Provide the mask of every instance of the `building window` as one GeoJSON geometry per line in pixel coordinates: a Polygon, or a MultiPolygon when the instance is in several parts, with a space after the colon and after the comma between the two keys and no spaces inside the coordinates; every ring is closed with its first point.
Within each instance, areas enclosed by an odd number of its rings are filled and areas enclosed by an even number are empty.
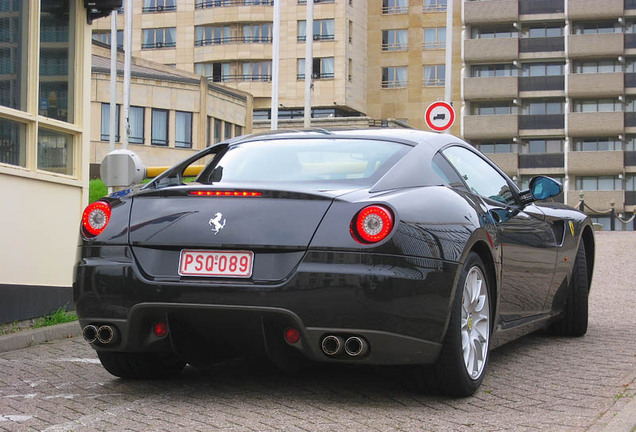
{"type": "MultiPolygon", "coordinates": [[[[322,19],[318,20],[314,20],[313,25],[313,40],[317,41],[326,40],[334,40],[335,36],[334,23],[334,19],[322,19]]],[[[297,41],[306,41],[306,21],[298,21],[298,32],[297,41]]]]}
{"type": "Polygon", "coordinates": [[[612,21],[599,21],[583,23],[572,23],[572,34],[580,35],[583,34],[597,34],[622,33],[622,27],[620,23],[616,20],[612,21]]]}
{"type": "Polygon", "coordinates": [[[573,112],[619,112],[623,111],[623,103],[614,98],[612,99],[597,99],[577,100],[573,100],[573,112]]]}
{"type": "MultiPolygon", "coordinates": [[[[111,42],[111,31],[100,31],[96,30],[92,32],[92,39],[94,40],[110,46],[111,42]]],[[[117,39],[116,43],[118,48],[123,48],[123,30],[117,30],[116,38],[117,39]]]]}
{"type": "Polygon", "coordinates": [[[223,124],[222,120],[215,118],[214,121],[214,144],[216,144],[222,141],[222,130],[223,124]]]}
{"type": "MultiPolygon", "coordinates": [[[[334,57],[328,57],[326,58],[314,58],[312,62],[312,79],[334,79],[334,57]]],[[[297,61],[298,69],[297,80],[305,80],[305,59],[303,58],[297,61]]]]}
{"type": "MultiPolygon", "coordinates": [[[[274,0],[197,0],[195,4],[195,9],[202,9],[216,7],[241,6],[253,6],[261,5],[268,6],[273,6],[274,0]]],[[[316,1],[317,4],[320,1],[316,1]]]]}
{"type": "Polygon", "coordinates": [[[175,147],[184,148],[192,148],[192,113],[188,112],[176,111],[175,116],[175,147]]]}
{"type": "Polygon", "coordinates": [[[423,66],[423,86],[445,86],[445,65],[427,65],[423,66]]]}
{"type": "Polygon", "coordinates": [[[408,30],[404,29],[397,30],[382,30],[382,51],[402,51],[408,49],[408,30]]]}
{"type": "MultiPolygon", "coordinates": [[[[101,103],[101,132],[100,141],[110,141],[110,103],[101,103]]],[[[118,142],[120,141],[120,110],[121,106],[118,104],[116,104],[115,119],[116,126],[115,141],[118,142]]]]}
{"type": "Polygon", "coordinates": [[[239,125],[235,125],[234,135],[235,137],[239,137],[239,136],[243,135],[243,127],[239,125]]]}
{"type": "Polygon", "coordinates": [[[231,27],[227,26],[195,26],[195,46],[202,46],[214,44],[225,44],[233,42],[238,42],[231,38],[231,27]]]}
{"type": "Polygon", "coordinates": [[[129,142],[135,144],[144,144],[144,129],[145,107],[131,106],[129,111],[130,129],[129,142]]]}
{"type": "Polygon", "coordinates": [[[231,123],[226,121],[224,124],[224,139],[227,140],[231,138],[232,138],[233,124],[231,123]]]}
{"type": "MultiPolygon", "coordinates": [[[[600,60],[596,61],[586,61],[574,62],[573,67],[573,73],[606,73],[623,72],[623,66],[620,62],[616,61],[608,60],[600,60]]],[[[629,69],[630,63],[633,69],[633,62],[631,62],[627,62],[629,69]]],[[[634,72],[634,70],[630,70],[629,72],[634,72]]]]}
{"type": "Polygon", "coordinates": [[[152,108],[151,141],[151,145],[166,146],[168,145],[168,110],[160,109],[156,109],[152,108]]]}
{"type": "Polygon", "coordinates": [[[528,100],[523,102],[522,109],[522,114],[527,115],[539,115],[564,114],[564,101],[560,100],[556,101],[550,100],[528,100]]]}
{"type": "Polygon", "coordinates": [[[348,81],[352,81],[353,69],[353,61],[350,57],[348,60],[348,81]]]}
{"type": "Polygon", "coordinates": [[[521,35],[522,39],[520,40],[519,47],[519,52],[541,52],[564,51],[564,41],[563,34],[564,30],[562,25],[556,24],[557,25],[551,24],[547,25],[544,25],[528,27],[525,28],[521,35]]]}
{"type": "Polygon", "coordinates": [[[480,142],[473,144],[483,153],[493,154],[496,153],[518,153],[518,144],[505,141],[495,141],[493,142],[480,142]]]}
{"type": "Polygon", "coordinates": [[[522,147],[521,154],[554,154],[563,153],[564,139],[534,139],[532,140],[528,140],[522,147]]]}
{"type": "Polygon", "coordinates": [[[7,107],[25,111],[27,98],[26,94],[28,78],[29,58],[22,54],[27,52],[28,44],[28,33],[29,2],[21,1],[17,2],[9,2],[5,4],[13,6],[8,16],[0,21],[0,42],[2,46],[0,53],[0,74],[2,78],[0,82],[0,105],[7,107]]]}
{"type": "Polygon", "coordinates": [[[142,10],[143,13],[153,12],[176,11],[176,0],[144,0],[144,4],[142,10]]]}
{"type": "Polygon", "coordinates": [[[66,133],[50,130],[40,127],[38,131],[37,150],[37,169],[67,175],[73,175],[73,162],[74,156],[73,151],[74,147],[73,142],[73,136],[66,133]]]}
{"type": "Polygon", "coordinates": [[[441,12],[446,11],[447,7],[447,0],[424,0],[423,5],[423,11],[426,12],[441,12]]]}
{"type": "Polygon", "coordinates": [[[1,118],[0,119],[0,163],[25,167],[26,163],[26,127],[24,124],[1,118]]]}
{"type": "Polygon", "coordinates": [[[560,76],[564,74],[565,62],[559,62],[557,63],[535,63],[523,64],[521,71],[521,76],[524,77],[547,76],[560,76]]]}
{"type": "Polygon", "coordinates": [[[472,103],[472,111],[473,115],[504,115],[517,114],[518,108],[510,102],[483,102],[479,103],[472,103]]]}
{"type": "Polygon", "coordinates": [[[627,174],[626,177],[625,186],[625,190],[628,191],[636,191],[636,174],[627,174]]]}
{"type": "Polygon", "coordinates": [[[354,21],[350,20],[348,22],[348,40],[350,44],[353,42],[353,22],[354,21]]]}
{"type": "Polygon", "coordinates": [[[603,138],[588,138],[574,139],[572,149],[575,151],[621,151],[623,147],[623,142],[616,138],[601,137],[603,138]]]}
{"type": "Polygon", "coordinates": [[[176,46],[176,27],[168,27],[170,28],[165,28],[143,29],[143,38],[142,49],[159,48],[170,48],[176,46]]]}
{"type": "Polygon", "coordinates": [[[601,191],[622,190],[622,186],[621,179],[616,176],[577,176],[575,182],[575,187],[577,190],[592,191],[601,191]]]}
{"type": "Polygon", "coordinates": [[[497,26],[493,27],[490,26],[486,27],[473,27],[471,33],[471,39],[480,39],[503,38],[514,38],[518,37],[518,33],[517,29],[511,26],[497,26]]]}
{"type": "Polygon", "coordinates": [[[423,29],[424,34],[423,37],[423,49],[427,50],[432,49],[444,49],[446,44],[446,27],[437,27],[435,28],[427,28],[423,29]]]}
{"type": "Polygon", "coordinates": [[[214,82],[226,82],[232,80],[236,76],[232,76],[230,72],[230,63],[195,63],[195,72],[206,77],[214,82]]]}
{"type": "Polygon", "coordinates": [[[57,2],[53,0],[42,0],[42,10],[52,12],[42,12],[40,19],[40,39],[41,43],[39,52],[40,66],[39,111],[40,115],[59,120],[72,123],[74,119],[74,103],[75,88],[73,64],[68,62],[75,57],[75,13],[57,14],[57,2]]]}
{"type": "Polygon", "coordinates": [[[243,34],[242,39],[243,43],[272,43],[272,23],[262,23],[260,24],[254,24],[244,25],[242,29],[243,34]]]}
{"type": "Polygon", "coordinates": [[[408,82],[407,71],[407,66],[401,67],[382,67],[382,80],[381,84],[382,88],[403,88],[407,87],[408,82]]]}
{"type": "Polygon", "coordinates": [[[271,81],[271,68],[272,66],[271,61],[261,61],[259,62],[246,62],[242,63],[242,71],[243,69],[242,80],[245,81],[264,81],[266,82],[271,81]]]}
{"type": "Polygon", "coordinates": [[[483,77],[506,76],[518,76],[518,68],[511,64],[493,64],[489,65],[475,65],[471,66],[471,77],[483,77]]]}
{"type": "Polygon", "coordinates": [[[397,14],[408,13],[408,0],[383,0],[382,5],[382,14],[397,14]]]}
{"type": "Polygon", "coordinates": [[[522,34],[522,38],[543,38],[558,37],[562,37],[564,33],[564,28],[560,25],[541,25],[539,26],[534,26],[525,28],[522,34]]]}
{"type": "Polygon", "coordinates": [[[636,136],[634,135],[628,135],[627,137],[626,135],[625,147],[625,151],[636,151],[636,136]]]}

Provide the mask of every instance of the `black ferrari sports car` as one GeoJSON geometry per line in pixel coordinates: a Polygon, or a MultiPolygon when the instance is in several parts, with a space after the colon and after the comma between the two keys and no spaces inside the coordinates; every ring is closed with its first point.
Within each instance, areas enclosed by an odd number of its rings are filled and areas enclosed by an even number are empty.
{"type": "Polygon", "coordinates": [[[411,365],[420,387],[453,396],[466,396],[475,392],[484,377],[490,349],[542,327],[560,335],[581,336],[587,331],[588,300],[595,250],[592,223],[584,214],[550,199],[562,193],[561,184],[545,176],[533,177],[528,190],[520,190],[500,169],[471,146],[454,136],[403,129],[291,131],[241,137],[214,145],[177,164],[146,185],[111,195],[87,206],[83,216],[74,285],[75,305],[85,337],[110,373],[121,378],[163,378],[176,375],[188,364],[198,367],[232,357],[269,360],[284,368],[306,360],[350,364],[411,365]],[[204,166],[192,183],[184,180],[184,170],[193,164],[204,166]]]}

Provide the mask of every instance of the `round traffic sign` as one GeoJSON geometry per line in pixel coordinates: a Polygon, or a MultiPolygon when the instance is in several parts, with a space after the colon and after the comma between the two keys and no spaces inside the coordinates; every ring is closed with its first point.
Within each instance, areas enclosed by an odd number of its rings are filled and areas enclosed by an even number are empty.
{"type": "Polygon", "coordinates": [[[455,118],[455,113],[453,108],[449,103],[440,101],[432,104],[427,108],[425,118],[428,127],[435,131],[441,132],[447,130],[453,125],[455,118]]]}

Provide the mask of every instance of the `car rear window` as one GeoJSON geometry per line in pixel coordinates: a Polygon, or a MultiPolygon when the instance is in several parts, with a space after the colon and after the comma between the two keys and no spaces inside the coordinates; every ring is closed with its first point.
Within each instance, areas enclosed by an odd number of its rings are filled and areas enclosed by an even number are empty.
{"type": "Polygon", "coordinates": [[[408,145],[387,141],[363,139],[287,139],[250,142],[231,146],[206,168],[197,181],[201,183],[274,182],[332,182],[371,185],[412,148],[408,145]]]}

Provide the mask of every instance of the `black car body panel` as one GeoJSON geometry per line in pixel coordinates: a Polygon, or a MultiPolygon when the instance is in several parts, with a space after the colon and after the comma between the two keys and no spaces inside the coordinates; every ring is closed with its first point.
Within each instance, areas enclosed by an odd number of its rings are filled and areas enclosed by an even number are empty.
{"type": "MultiPolygon", "coordinates": [[[[115,344],[92,344],[97,351],[142,352],[175,352],[187,362],[198,365],[230,356],[262,352],[271,357],[299,354],[312,360],[377,364],[431,364],[437,359],[446,333],[452,301],[463,263],[471,250],[479,252],[493,282],[494,327],[492,348],[530,331],[558,316],[564,308],[565,294],[579,242],[584,242],[592,258],[594,247],[590,219],[563,204],[523,203],[520,192],[508,179],[515,203],[511,205],[485,198],[468,189],[461,178],[441,154],[448,145],[473,148],[454,137],[416,131],[372,130],[330,133],[306,132],[247,137],[204,150],[199,156],[223,152],[235,145],[291,140],[302,144],[303,139],[391,141],[408,146],[401,158],[369,184],[314,180],[305,182],[221,184],[196,182],[182,185],[179,172],[198,157],[176,166],[147,186],[135,189],[125,196],[104,199],[113,207],[110,222],[98,237],[82,235],[75,270],[74,295],[81,326],[108,324],[115,327],[118,335],[115,344]],[[252,274],[245,278],[181,276],[178,271],[180,256],[183,249],[222,251],[245,250],[254,253],[252,274]],[[395,222],[391,233],[378,243],[364,244],[351,233],[354,216],[369,205],[379,205],[391,212],[395,222]],[[326,334],[363,336],[371,348],[361,357],[329,356],[320,349],[320,341],[326,334]],[[192,196],[190,191],[259,191],[260,197],[192,196]],[[284,343],[281,333],[291,327],[300,330],[300,344],[284,343]],[[158,321],[167,322],[171,332],[164,338],[155,336],[150,329],[158,321]]],[[[215,174],[210,170],[201,173],[211,179],[215,174]]]]}

